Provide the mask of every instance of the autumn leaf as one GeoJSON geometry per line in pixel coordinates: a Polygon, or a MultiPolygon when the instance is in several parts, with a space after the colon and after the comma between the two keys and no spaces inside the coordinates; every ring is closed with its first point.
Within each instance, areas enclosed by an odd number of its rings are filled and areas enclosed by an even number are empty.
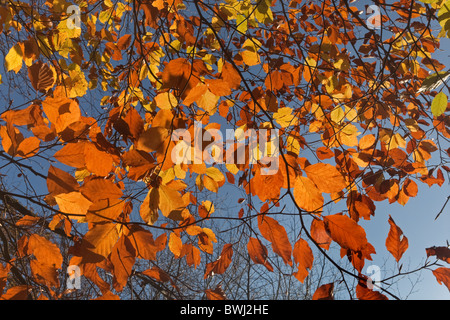
{"type": "Polygon", "coordinates": [[[92,203],[91,201],[90,201],[79,192],[75,191],[68,193],[62,193],[55,196],[56,203],[58,204],[60,211],[66,214],[73,219],[82,219],[86,214],[88,210],[92,203]]]}
{"type": "Polygon", "coordinates": [[[449,290],[450,293],[450,269],[448,268],[441,267],[434,270],[432,270],[433,275],[435,276],[439,284],[444,284],[449,290]]]}
{"type": "Polygon", "coordinates": [[[404,236],[402,231],[395,223],[390,215],[388,221],[390,225],[390,230],[388,236],[386,240],[386,247],[389,252],[393,255],[397,262],[399,261],[404,253],[408,247],[408,237],[404,236]]]}
{"type": "Polygon", "coordinates": [[[448,102],[448,98],[447,95],[442,92],[439,92],[434,98],[431,105],[431,110],[434,116],[437,117],[444,113],[447,107],[448,102]]]}
{"type": "Polygon", "coordinates": [[[329,193],[333,193],[338,192],[345,188],[347,184],[341,173],[333,166],[329,164],[323,163],[318,163],[306,167],[305,170],[308,176],[314,183],[321,192],[329,193]]]}
{"type": "Polygon", "coordinates": [[[294,261],[298,266],[298,270],[293,274],[302,284],[309,273],[308,269],[311,270],[313,265],[314,257],[311,248],[306,240],[299,238],[294,246],[293,253],[294,261]]]}
{"type": "Polygon", "coordinates": [[[119,234],[120,225],[110,222],[104,222],[93,225],[92,227],[84,236],[82,240],[81,247],[81,251],[86,262],[99,262],[107,258],[119,238],[120,232],[119,234]]]}
{"type": "Polygon", "coordinates": [[[287,235],[285,228],[281,225],[274,219],[266,215],[258,215],[258,226],[262,236],[272,244],[272,248],[274,252],[280,256],[283,260],[285,264],[292,266],[292,247],[287,235]]]}
{"type": "Polygon", "coordinates": [[[204,275],[204,279],[208,279],[207,278],[216,274],[223,274],[227,269],[231,263],[233,254],[233,249],[231,244],[225,244],[222,249],[222,251],[218,259],[215,261],[206,264],[206,270],[204,275]]]}
{"type": "Polygon", "coordinates": [[[268,251],[266,247],[262,244],[260,240],[252,237],[250,237],[247,245],[247,249],[250,257],[254,263],[264,265],[267,269],[268,271],[273,272],[273,267],[268,260],[268,251]]]}
{"type": "Polygon", "coordinates": [[[334,283],[330,283],[328,284],[324,284],[317,288],[313,295],[312,300],[334,300],[334,283]]]}
{"type": "Polygon", "coordinates": [[[182,249],[183,245],[181,238],[175,233],[171,233],[169,239],[169,241],[168,246],[170,250],[174,255],[176,258],[180,258],[181,256],[182,249]]]}
{"type": "Polygon", "coordinates": [[[359,225],[353,220],[343,215],[336,214],[334,215],[324,216],[323,219],[325,227],[331,238],[339,244],[343,248],[349,249],[353,251],[362,251],[367,244],[366,234],[363,228],[359,225]]]}
{"type": "Polygon", "coordinates": [[[130,241],[128,237],[121,237],[112,249],[110,257],[110,260],[113,266],[113,273],[114,277],[113,282],[114,289],[118,291],[122,291],[127,282],[130,275],[131,275],[132,268],[135,262],[136,252],[130,241]]]}
{"type": "Polygon", "coordinates": [[[450,248],[442,246],[438,247],[434,246],[435,247],[426,248],[426,251],[427,257],[432,256],[436,256],[436,258],[447,262],[448,263],[450,263],[450,248]]]}
{"type": "Polygon", "coordinates": [[[305,210],[310,212],[314,212],[316,211],[320,212],[324,202],[324,199],[320,191],[311,179],[307,177],[302,176],[298,176],[295,181],[294,185],[294,189],[293,193],[295,200],[300,207],[305,210]]]}
{"type": "Polygon", "coordinates": [[[36,234],[32,234],[28,239],[27,250],[29,254],[33,254],[39,262],[44,263],[50,266],[57,268],[61,268],[63,260],[59,247],[55,244],[43,237],[36,234]]]}

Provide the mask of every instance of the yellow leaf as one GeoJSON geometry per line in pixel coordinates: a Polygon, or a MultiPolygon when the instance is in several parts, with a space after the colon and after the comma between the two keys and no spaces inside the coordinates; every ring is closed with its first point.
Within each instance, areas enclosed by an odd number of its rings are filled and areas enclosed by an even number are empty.
{"type": "Polygon", "coordinates": [[[171,110],[171,109],[175,108],[178,104],[177,99],[172,93],[168,92],[164,92],[159,94],[155,97],[155,102],[157,106],[161,109],[171,110]]]}
{"type": "Polygon", "coordinates": [[[221,182],[221,181],[225,180],[225,178],[221,171],[218,169],[214,167],[210,167],[206,169],[206,175],[210,177],[212,179],[217,182],[221,182]]]}
{"type": "Polygon", "coordinates": [[[292,113],[293,109],[288,107],[283,107],[278,109],[278,111],[273,114],[273,117],[276,121],[282,127],[287,127],[293,125],[297,125],[298,123],[298,119],[292,113]]]}
{"type": "Polygon", "coordinates": [[[5,57],[5,67],[7,71],[15,70],[15,74],[19,72],[22,66],[23,60],[23,49],[22,51],[23,46],[21,43],[17,43],[17,44],[13,46],[5,57]]]}

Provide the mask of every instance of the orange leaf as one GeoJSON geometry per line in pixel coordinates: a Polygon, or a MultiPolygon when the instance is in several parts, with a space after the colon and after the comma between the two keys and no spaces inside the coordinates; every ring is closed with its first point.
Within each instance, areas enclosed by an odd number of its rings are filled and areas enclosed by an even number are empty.
{"type": "Polygon", "coordinates": [[[218,285],[214,290],[210,289],[206,289],[205,291],[206,297],[208,300],[226,300],[226,297],[224,292],[220,285],[218,285]]]}
{"type": "Polygon", "coordinates": [[[328,283],[330,284],[325,284],[316,289],[315,293],[313,295],[312,300],[334,300],[333,294],[334,288],[334,283],[328,283]]]}
{"type": "Polygon", "coordinates": [[[199,265],[201,260],[200,251],[197,247],[196,247],[191,244],[187,243],[183,245],[183,246],[181,254],[182,256],[186,256],[186,261],[190,267],[191,265],[192,267],[193,264],[195,269],[199,265]]]}
{"type": "Polygon", "coordinates": [[[36,234],[32,234],[28,240],[28,247],[27,252],[34,255],[39,262],[44,263],[50,266],[53,266],[57,268],[61,268],[63,260],[60,250],[57,245],[53,243],[45,238],[36,234]]]}
{"type": "Polygon", "coordinates": [[[437,280],[440,285],[444,284],[449,290],[450,292],[450,268],[448,268],[440,267],[432,271],[437,280]]]}
{"type": "Polygon", "coordinates": [[[98,177],[100,178],[94,178],[87,181],[85,183],[80,189],[80,190],[84,196],[93,202],[96,202],[103,199],[116,199],[120,198],[123,194],[121,190],[115,183],[110,180],[98,177]]]}
{"type": "Polygon", "coordinates": [[[316,149],[316,153],[319,159],[322,160],[328,159],[334,157],[334,152],[328,148],[323,146],[316,149]]]}
{"type": "Polygon", "coordinates": [[[15,286],[8,289],[0,298],[0,300],[27,300],[28,296],[28,289],[32,289],[26,285],[18,285],[20,286],[15,286]]]}
{"type": "Polygon", "coordinates": [[[204,279],[206,279],[210,276],[214,275],[215,274],[223,274],[229,266],[231,264],[232,260],[233,253],[232,244],[225,244],[219,257],[216,261],[206,264],[206,270],[204,275],[204,279]]]}
{"type": "Polygon", "coordinates": [[[292,251],[292,247],[284,227],[279,224],[276,220],[270,217],[263,215],[258,215],[258,226],[262,236],[267,240],[271,242],[273,251],[280,256],[283,260],[285,264],[292,266],[292,261],[291,257],[292,251]]]}
{"type": "Polygon", "coordinates": [[[172,282],[172,281],[169,275],[165,272],[159,268],[155,266],[154,266],[150,269],[148,269],[142,272],[142,274],[146,275],[160,282],[172,282]]]}
{"type": "Polygon", "coordinates": [[[26,138],[18,144],[17,155],[21,157],[26,158],[30,157],[34,155],[39,151],[40,141],[39,139],[33,136],[31,137],[26,138]]]}
{"type": "Polygon", "coordinates": [[[332,240],[325,228],[324,222],[323,221],[316,218],[314,218],[311,224],[310,231],[311,236],[314,240],[320,247],[325,249],[328,250],[330,246],[332,240]]]}
{"type": "Polygon", "coordinates": [[[399,261],[404,253],[408,247],[408,240],[406,236],[404,236],[402,231],[395,223],[390,215],[388,221],[390,225],[390,230],[387,237],[386,242],[386,247],[389,252],[393,255],[397,262],[399,261]]]}
{"type": "Polygon", "coordinates": [[[57,203],[61,212],[68,214],[70,219],[77,219],[84,218],[88,210],[92,203],[91,201],[90,201],[79,192],[75,191],[74,192],[66,193],[59,194],[55,196],[56,203],[57,203]]]}
{"type": "Polygon", "coordinates": [[[151,232],[142,228],[142,227],[135,225],[130,226],[130,231],[127,236],[130,240],[131,243],[135,249],[137,258],[148,260],[156,260],[156,253],[164,248],[165,244],[159,249],[154,240],[151,232]]]}
{"type": "Polygon", "coordinates": [[[262,244],[260,240],[252,237],[251,236],[247,245],[247,249],[250,257],[254,263],[263,265],[271,272],[273,272],[273,268],[269,261],[268,260],[268,251],[266,247],[262,244]]]}
{"type": "Polygon", "coordinates": [[[312,180],[306,177],[302,176],[298,176],[295,181],[293,194],[296,202],[303,209],[310,212],[313,212],[319,210],[320,212],[323,205],[324,199],[321,193],[317,187],[312,180]]]}
{"type": "Polygon", "coordinates": [[[90,230],[85,234],[82,240],[81,246],[81,250],[83,261],[88,262],[94,263],[99,262],[108,257],[111,252],[111,250],[116,243],[119,237],[118,225],[114,223],[108,222],[94,224],[90,230]]]}
{"type": "Polygon", "coordinates": [[[115,220],[121,215],[124,209],[125,205],[125,201],[120,199],[101,199],[94,203],[90,206],[86,215],[86,220],[90,223],[95,223],[115,220]]]}
{"type": "Polygon", "coordinates": [[[148,152],[152,152],[160,149],[160,148],[169,137],[169,132],[167,128],[161,127],[151,127],[141,133],[137,142],[136,143],[136,149],[141,150],[148,152]]]}
{"type": "Polygon", "coordinates": [[[116,291],[121,292],[126,284],[131,273],[135,260],[136,252],[130,241],[127,237],[121,237],[115,245],[111,251],[110,260],[113,266],[113,286],[116,291]]]}
{"type": "Polygon", "coordinates": [[[171,233],[169,239],[169,244],[168,244],[170,251],[174,254],[175,258],[177,258],[181,257],[181,255],[183,244],[181,238],[175,233],[171,233]]]}
{"type": "Polygon", "coordinates": [[[30,260],[30,268],[34,277],[35,281],[41,284],[45,285],[49,287],[59,287],[60,285],[58,278],[57,270],[54,266],[50,266],[45,263],[42,263],[36,260],[30,260]]]}
{"type": "Polygon", "coordinates": [[[111,156],[107,153],[103,151],[99,150],[99,149],[95,144],[91,143],[86,143],[84,150],[84,156],[87,170],[98,176],[106,176],[112,171],[113,167],[113,160],[111,156]]]}
{"type": "Polygon", "coordinates": [[[372,290],[368,288],[364,282],[360,280],[357,286],[356,287],[356,295],[359,300],[388,300],[388,298],[384,295],[377,291],[372,290]]]}
{"type": "Polygon", "coordinates": [[[314,257],[311,248],[306,240],[300,238],[295,244],[293,251],[294,262],[298,265],[298,270],[293,274],[302,284],[307,276],[308,276],[309,272],[307,269],[311,270],[313,265],[314,257]]]}
{"type": "Polygon", "coordinates": [[[241,78],[239,74],[235,69],[231,63],[225,62],[222,68],[222,79],[226,82],[227,82],[230,88],[233,89],[239,89],[240,84],[241,82],[241,78]]]}
{"type": "Polygon", "coordinates": [[[332,239],[336,242],[343,248],[349,249],[353,251],[360,251],[364,249],[368,242],[367,242],[365,230],[353,220],[343,215],[336,214],[323,217],[327,232],[329,233],[332,239]]]}
{"type": "Polygon", "coordinates": [[[65,171],[55,167],[51,165],[48,171],[47,179],[46,184],[47,182],[47,188],[50,194],[55,195],[62,193],[67,193],[72,192],[78,190],[79,186],[76,179],[71,175],[65,171]]]}
{"type": "Polygon", "coordinates": [[[308,176],[314,183],[321,192],[330,193],[338,192],[345,188],[346,184],[345,180],[340,172],[333,166],[329,164],[323,163],[318,163],[306,167],[305,170],[308,176]]]}
{"type": "Polygon", "coordinates": [[[177,191],[169,187],[164,185],[160,185],[158,189],[159,193],[159,207],[164,216],[176,221],[183,220],[182,216],[182,212],[186,207],[182,198],[181,194],[177,191]]]}
{"type": "Polygon", "coordinates": [[[79,142],[75,143],[68,143],[61,149],[54,154],[54,156],[57,160],[66,165],[77,168],[81,168],[85,167],[85,159],[84,150],[86,143],[84,142],[79,142]]]}
{"type": "Polygon", "coordinates": [[[17,227],[18,226],[22,226],[23,227],[35,225],[35,224],[41,220],[39,219],[41,218],[28,215],[26,215],[24,216],[16,222],[17,227]]]}

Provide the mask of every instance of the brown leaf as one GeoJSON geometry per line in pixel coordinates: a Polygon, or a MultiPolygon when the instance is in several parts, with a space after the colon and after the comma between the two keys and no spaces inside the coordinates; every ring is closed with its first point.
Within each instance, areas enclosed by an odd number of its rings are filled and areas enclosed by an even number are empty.
{"type": "Polygon", "coordinates": [[[41,61],[37,61],[28,68],[28,75],[30,79],[31,83],[33,87],[36,91],[46,91],[50,89],[55,83],[55,78],[53,72],[49,66],[41,61]]]}
{"type": "Polygon", "coordinates": [[[427,257],[432,256],[436,256],[436,258],[447,262],[448,263],[450,263],[450,249],[447,247],[442,246],[438,247],[434,246],[435,247],[426,248],[426,251],[427,257]]]}

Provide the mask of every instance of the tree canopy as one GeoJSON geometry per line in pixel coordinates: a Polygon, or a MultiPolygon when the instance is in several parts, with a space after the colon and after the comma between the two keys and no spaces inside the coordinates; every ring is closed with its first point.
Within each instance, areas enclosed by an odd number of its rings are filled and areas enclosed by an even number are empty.
{"type": "MultiPolygon", "coordinates": [[[[379,250],[368,241],[362,221],[369,222],[377,213],[378,202],[407,206],[410,198],[420,196],[420,186],[445,185],[450,169],[450,124],[446,62],[441,53],[450,32],[450,0],[424,0],[376,1],[367,8],[355,1],[339,0],[302,1],[262,0],[52,0],[6,1],[0,7],[0,48],[4,62],[1,74],[0,167],[0,299],[184,299],[258,298],[254,288],[274,293],[276,289],[264,289],[263,281],[282,279],[284,288],[301,285],[305,290],[304,299],[399,299],[389,285],[393,279],[425,269],[450,290],[450,249],[443,242],[422,252],[427,262],[415,270],[396,270],[392,276],[374,280],[365,269],[379,250]],[[315,266],[327,264],[334,279],[320,276],[309,282],[315,266]],[[74,289],[72,279],[82,276],[88,285],[74,289]],[[252,282],[252,290],[244,290],[239,275],[252,282]]],[[[384,245],[398,266],[408,247],[408,238],[393,212],[383,218],[390,229],[384,245]]]]}

